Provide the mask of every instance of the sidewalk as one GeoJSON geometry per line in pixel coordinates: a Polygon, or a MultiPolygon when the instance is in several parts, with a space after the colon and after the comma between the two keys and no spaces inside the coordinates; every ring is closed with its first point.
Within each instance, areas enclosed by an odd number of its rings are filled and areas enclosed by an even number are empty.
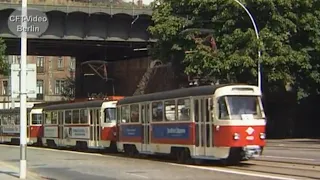
{"type": "Polygon", "coordinates": [[[267,139],[267,142],[266,146],[273,147],[281,147],[298,148],[303,148],[316,149],[320,149],[320,139],[276,139],[278,140],[271,139],[267,139]]]}
{"type": "MultiPolygon", "coordinates": [[[[16,180],[20,179],[19,176],[19,167],[15,167],[15,166],[9,164],[2,161],[0,161],[0,180],[16,180]]],[[[42,180],[42,178],[38,176],[34,173],[28,171],[26,180],[42,180]]]]}

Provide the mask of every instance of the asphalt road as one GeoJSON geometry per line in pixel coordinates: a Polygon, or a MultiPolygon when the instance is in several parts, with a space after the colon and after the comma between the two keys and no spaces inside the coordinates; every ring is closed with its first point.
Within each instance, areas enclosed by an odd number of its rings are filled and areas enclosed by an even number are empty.
{"type": "MultiPolygon", "coordinates": [[[[241,180],[256,180],[281,179],[267,174],[249,173],[244,173],[240,171],[233,171],[226,168],[180,165],[164,162],[140,159],[136,159],[96,154],[92,154],[45,149],[40,149],[29,147],[27,153],[29,170],[40,175],[45,179],[56,180],[89,180],[87,179],[98,180],[149,180],[153,179],[156,180],[183,180],[191,179],[194,180],[216,179],[241,180]]],[[[0,160],[14,166],[19,167],[19,152],[20,150],[18,146],[14,146],[0,145],[0,160]]],[[[283,178],[283,180],[289,180],[284,178],[283,178]]]]}
{"type": "Polygon", "coordinates": [[[286,140],[279,140],[271,143],[267,143],[267,145],[264,150],[262,158],[272,160],[287,161],[291,162],[308,163],[320,165],[320,141],[315,140],[309,141],[302,141],[294,140],[296,141],[290,140],[292,141],[286,140]]]}

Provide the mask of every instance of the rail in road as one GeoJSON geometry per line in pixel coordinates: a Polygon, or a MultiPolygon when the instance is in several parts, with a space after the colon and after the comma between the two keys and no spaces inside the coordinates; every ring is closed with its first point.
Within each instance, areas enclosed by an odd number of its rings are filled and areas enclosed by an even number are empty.
{"type": "MultiPolygon", "coordinates": [[[[265,152],[266,156],[255,160],[246,161],[236,166],[225,166],[218,162],[203,162],[200,164],[192,164],[188,165],[182,164],[177,164],[176,162],[166,158],[153,156],[139,156],[135,158],[128,157],[122,154],[107,154],[91,150],[91,152],[77,152],[65,149],[61,150],[40,147],[29,147],[28,154],[32,154],[35,149],[43,156],[48,156],[44,151],[50,151],[57,152],[57,155],[52,154],[52,159],[50,159],[50,163],[59,163],[57,162],[52,162],[60,157],[54,157],[66,153],[77,154],[81,154],[81,159],[78,157],[71,157],[74,155],[66,155],[68,158],[63,157],[62,159],[71,159],[72,161],[67,163],[74,168],[74,165],[69,163],[90,164],[89,160],[94,160],[85,156],[97,156],[99,160],[104,158],[113,157],[118,162],[122,161],[131,168],[126,171],[131,175],[127,178],[140,175],[135,173],[142,173],[132,169],[142,169],[146,166],[155,166],[151,169],[157,169],[165,172],[163,173],[173,173],[170,175],[174,178],[174,174],[185,172],[183,177],[176,178],[174,179],[190,179],[191,174],[198,173],[211,174],[209,175],[215,174],[222,179],[228,177],[228,179],[261,179],[297,180],[304,179],[319,179],[320,175],[320,161],[310,161],[312,160],[302,157],[296,157],[305,161],[300,163],[291,157],[280,157],[274,156],[268,158],[268,151],[265,152]],[[132,161],[134,165],[128,165],[132,161]],[[286,162],[282,160],[286,158],[286,162]],[[179,169],[174,169],[175,166],[179,169]],[[187,178],[187,171],[189,178],[187,178]],[[141,165],[143,167],[137,167],[141,165]]],[[[158,179],[151,176],[158,176],[151,173],[147,174],[139,174],[143,177],[137,179],[158,179]]],[[[109,169],[114,163],[107,159],[107,162],[97,162],[97,164],[108,164],[109,169]]],[[[39,160],[38,164],[46,164],[40,160],[39,160]]],[[[61,160],[59,162],[62,168],[63,164],[61,160]]],[[[19,149],[16,145],[16,154],[19,149]]],[[[117,165],[117,167],[121,167],[125,165],[117,165]]],[[[7,145],[0,145],[0,148],[5,146],[7,145]]],[[[6,147],[12,148],[12,145],[6,147]]],[[[282,152],[287,150],[278,150],[282,152]]]]}
{"type": "MultiPolygon", "coordinates": [[[[120,8],[133,9],[131,8],[140,9],[151,9],[151,7],[146,5],[144,5],[138,6],[137,4],[129,3],[121,1],[98,0],[81,0],[77,1],[61,0],[28,0],[28,5],[32,5],[57,6],[84,7],[97,7],[102,8],[109,7],[120,8]]],[[[0,0],[0,4],[20,4],[21,6],[21,0],[0,0]]]]}
{"type": "Polygon", "coordinates": [[[232,166],[228,167],[229,169],[246,171],[247,172],[255,172],[266,173],[271,174],[277,176],[283,176],[290,177],[294,179],[319,179],[320,177],[320,167],[319,165],[311,164],[302,164],[286,162],[267,161],[263,160],[259,161],[255,160],[252,160],[245,163],[243,163],[238,166],[232,166]]]}

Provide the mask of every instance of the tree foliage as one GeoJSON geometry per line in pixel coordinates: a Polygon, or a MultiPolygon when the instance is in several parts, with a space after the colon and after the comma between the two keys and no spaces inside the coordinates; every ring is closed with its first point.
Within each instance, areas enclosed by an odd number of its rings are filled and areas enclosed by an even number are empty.
{"type": "Polygon", "coordinates": [[[3,39],[0,38],[0,74],[3,75],[8,75],[9,71],[9,65],[7,61],[6,60],[6,55],[5,57],[6,51],[6,44],[5,44],[3,39]]]}
{"type": "Polygon", "coordinates": [[[64,82],[64,85],[63,86],[61,95],[67,100],[73,100],[75,97],[75,79],[71,77],[67,77],[64,82]]]}
{"type": "Polygon", "coordinates": [[[262,52],[261,62],[264,82],[265,86],[284,88],[286,84],[291,84],[297,91],[305,93],[313,93],[319,91],[315,87],[320,81],[319,75],[320,29],[320,1],[308,0],[241,0],[253,16],[258,26],[260,39],[257,39],[250,19],[243,8],[233,0],[156,0],[153,5],[154,10],[152,18],[155,24],[148,29],[158,41],[154,46],[151,52],[154,57],[164,61],[171,61],[183,67],[185,73],[192,76],[209,77],[213,80],[219,80],[223,82],[237,82],[256,83],[258,58],[257,52],[260,48],[262,52]],[[202,33],[198,31],[183,32],[190,28],[211,29],[211,33],[202,33]],[[215,39],[216,48],[208,46],[208,42],[204,39],[211,35],[215,39]]]}

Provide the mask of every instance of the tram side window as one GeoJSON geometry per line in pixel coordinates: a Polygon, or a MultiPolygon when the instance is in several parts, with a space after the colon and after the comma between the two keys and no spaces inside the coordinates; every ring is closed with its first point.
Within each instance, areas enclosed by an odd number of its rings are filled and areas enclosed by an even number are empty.
{"type": "Polygon", "coordinates": [[[130,115],[129,111],[129,107],[127,104],[126,106],[122,106],[121,109],[121,122],[124,123],[128,123],[129,121],[129,116],[130,118],[129,114],[130,115]]]}
{"type": "Polygon", "coordinates": [[[33,125],[42,124],[43,115],[41,114],[32,114],[32,123],[33,125]]]}
{"type": "Polygon", "coordinates": [[[225,97],[220,97],[218,101],[219,111],[218,109],[219,113],[219,119],[225,120],[229,119],[228,114],[227,106],[226,102],[225,97]]]}
{"type": "Polygon", "coordinates": [[[149,123],[150,121],[150,104],[146,104],[146,115],[145,119],[146,117],[145,121],[149,123]]]}
{"type": "Polygon", "coordinates": [[[152,120],[155,121],[159,121],[157,122],[163,121],[163,103],[161,102],[153,102],[152,105],[152,120]]]}
{"type": "Polygon", "coordinates": [[[131,122],[139,122],[139,105],[137,104],[133,105],[131,105],[130,108],[130,116],[131,122]]]}
{"type": "Polygon", "coordinates": [[[75,124],[79,124],[79,110],[73,110],[72,113],[72,123],[75,124]]]}
{"type": "Polygon", "coordinates": [[[53,124],[57,124],[58,120],[58,112],[52,112],[51,123],[53,124]]]}
{"type": "Polygon", "coordinates": [[[71,124],[72,113],[69,109],[69,111],[65,111],[65,124],[71,124]]]}
{"type": "Polygon", "coordinates": [[[179,99],[177,104],[178,106],[178,115],[179,121],[189,121],[190,119],[190,99],[179,99]]]}
{"type": "Polygon", "coordinates": [[[18,114],[13,116],[14,118],[15,125],[20,125],[20,115],[18,114]]]}
{"type": "Polygon", "coordinates": [[[80,123],[83,124],[88,124],[88,111],[85,109],[81,109],[80,112],[80,123]]]}
{"type": "Polygon", "coordinates": [[[2,115],[2,125],[7,125],[8,118],[7,115],[2,115]]]}
{"type": "Polygon", "coordinates": [[[176,107],[175,100],[168,100],[170,101],[165,101],[165,120],[168,121],[174,121],[176,118],[176,107]]]}
{"type": "Polygon", "coordinates": [[[45,124],[52,124],[51,120],[52,116],[51,117],[52,113],[53,112],[45,112],[45,124]]]}
{"type": "Polygon", "coordinates": [[[58,114],[58,121],[61,126],[63,123],[63,111],[59,111],[58,114]]]}

